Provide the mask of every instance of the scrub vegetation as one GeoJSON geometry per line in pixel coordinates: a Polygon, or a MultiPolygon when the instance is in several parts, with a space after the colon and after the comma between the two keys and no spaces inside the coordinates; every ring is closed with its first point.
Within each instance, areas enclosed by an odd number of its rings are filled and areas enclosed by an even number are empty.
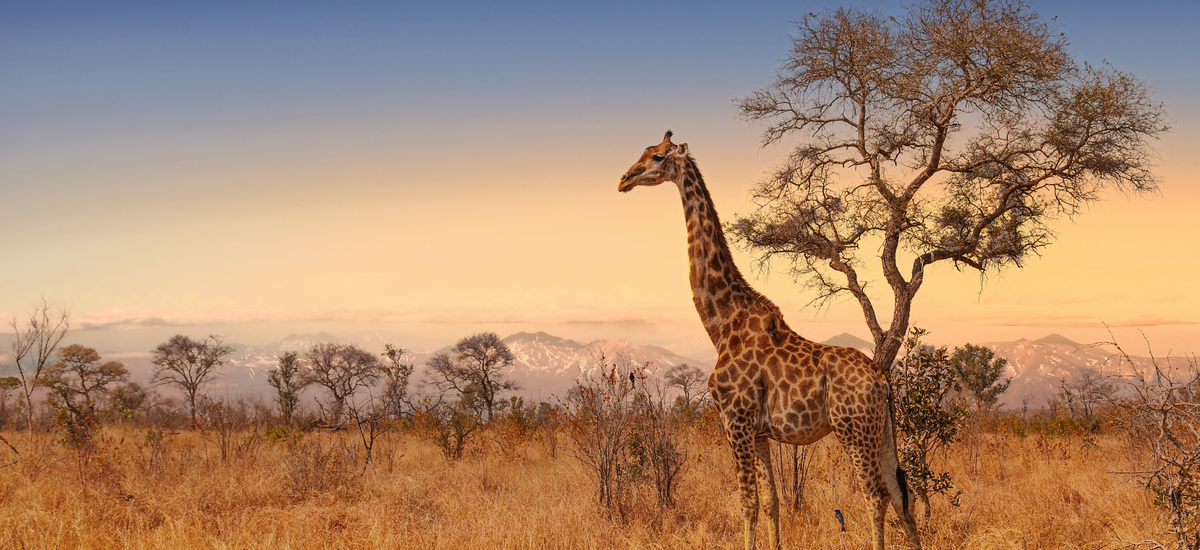
{"type": "MultiPolygon", "coordinates": [[[[0,475],[0,546],[20,548],[740,548],[741,517],[732,458],[714,409],[705,396],[684,398],[681,384],[695,377],[657,379],[629,361],[599,357],[559,402],[533,405],[516,396],[494,401],[491,413],[468,393],[410,394],[391,378],[392,400],[347,398],[340,423],[284,401],[203,398],[195,424],[187,400],[151,396],[135,403],[110,391],[69,409],[65,392],[53,393],[31,427],[20,424],[27,414],[9,414],[4,431],[0,475]],[[86,409],[87,423],[71,415],[86,409]]],[[[1196,531],[1197,416],[1197,385],[1166,369],[1133,380],[1110,380],[1102,404],[1020,413],[973,406],[974,392],[939,384],[939,399],[917,399],[917,391],[956,369],[951,351],[922,346],[916,329],[893,381],[901,439],[912,452],[905,462],[921,485],[917,507],[924,548],[1192,548],[1196,531]]],[[[781,496],[784,547],[859,548],[871,533],[858,482],[835,438],[802,448],[772,443],[781,496]]],[[[1057,401],[1080,401],[1066,384],[1057,401]]],[[[892,516],[890,540],[904,541],[892,516]]],[[[295,357],[281,357],[281,367],[295,368],[295,357]]],[[[71,360],[88,355],[66,346],[71,360]]]]}

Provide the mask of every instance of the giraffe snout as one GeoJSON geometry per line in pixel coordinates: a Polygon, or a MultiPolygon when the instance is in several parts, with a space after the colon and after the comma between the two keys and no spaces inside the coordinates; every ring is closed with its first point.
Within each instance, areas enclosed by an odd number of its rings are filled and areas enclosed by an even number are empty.
{"type": "Polygon", "coordinates": [[[625,192],[633,187],[632,181],[645,170],[633,170],[628,172],[621,177],[618,187],[618,191],[625,192]]]}

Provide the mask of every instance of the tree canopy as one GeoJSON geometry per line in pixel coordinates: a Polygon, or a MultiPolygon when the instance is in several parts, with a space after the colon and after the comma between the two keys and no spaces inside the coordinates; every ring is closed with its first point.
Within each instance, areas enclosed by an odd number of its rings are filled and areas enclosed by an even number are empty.
{"type": "Polygon", "coordinates": [[[1141,194],[1156,192],[1158,181],[1150,169],[1155,156],[1148,143],[1167,130],[1163,105],[1152,102],[1149,87],[1132,75],[1108,67],[1077,63],[1067,52],[1067,39],[1020,0],[926,0],[895,19],[858,8],[842,8],[804,17],[773,82],[736,102],[742,118],[766,123],[764,147],[794,136],[803,138],[786,160],[753,190],[760,208],[727,224],[733,239],[757,254],[764,264],[777,257],[789,262],[791,274],[815,290],[817,306],[844,295],[858,302],[874,339],[876,360],[887,369],[898,351],[908,327],[912,301],[922,284],[925,267],[941,261],[987,273],[1018,265],[1053,242],[1052,221],[1076,214],[1110,188],[1141,194]],[[879,317],[862,268],[875,255],[894,298],[890,325],[879,317]],[[900,269],[904,256],[914,263],[908,275],[900,269]]]}

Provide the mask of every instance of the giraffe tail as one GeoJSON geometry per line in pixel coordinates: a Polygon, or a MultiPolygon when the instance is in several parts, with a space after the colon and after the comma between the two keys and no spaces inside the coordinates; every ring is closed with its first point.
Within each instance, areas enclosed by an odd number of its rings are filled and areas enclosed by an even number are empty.
{"type": "Polygon", "coordinates": [[[883,434],[883,443],[880,449],[882,470],[884,474],[885,482],[897,513],[904,523],[915,521],[911,509],[911,500],[905,472],[899,461],[891,408],[889,408],[883,434]]]}

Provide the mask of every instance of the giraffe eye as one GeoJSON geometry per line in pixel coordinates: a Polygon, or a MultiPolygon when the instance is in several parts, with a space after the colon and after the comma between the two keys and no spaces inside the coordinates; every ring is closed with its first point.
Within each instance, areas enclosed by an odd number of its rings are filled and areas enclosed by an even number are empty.
{"type": "Polygon", "coordinates": [[[657,162],[661,162],[665,158],[661,155],[653,155],[651,159],[657,162]]]}

